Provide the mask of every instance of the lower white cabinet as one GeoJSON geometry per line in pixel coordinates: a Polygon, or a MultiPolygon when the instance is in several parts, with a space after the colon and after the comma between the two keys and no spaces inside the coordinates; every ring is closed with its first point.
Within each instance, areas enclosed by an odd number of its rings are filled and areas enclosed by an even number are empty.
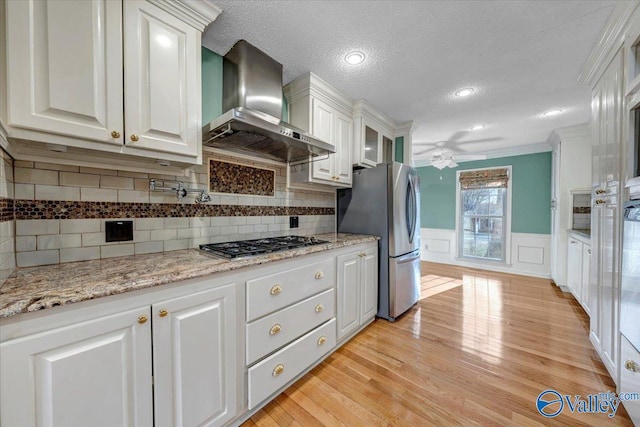
{"type": "MultiPolygon", "coordinates": [[[[70,426],[221,426],[237,415],[238,376],[236,350],[237,321],[236,314],[236,284],[232,283],[112,314],[96,317],[72,311],[65,313],[67,325],[5,341],[0,344],[0,423],[3,427],[70,426]]],[[[103,310],[97,305],[95,312],[103,310]]]]}
{"type": "Polygon", "coordinates": [[[79,320],[72,324],[0,343],[0,425],[8,427],[63,426],[148,426],[153,425],[152,402],[151,331],[150,306],[143,306],[107,316],[79,320]]]}
{"type": "Polygon", "coordinates": [[[236,415],[237,404],[236,357],[236,284],[229,284],[224,286],[161,302],[152,306],[153,329],[154,398],[155,426],[221,426],[236,415]]]}
{"type": "Polygon", "coordinates": [[[337,339],[341,340],[375,317],[377,311],[378,293],[378,254],[376,246],[363,249],[342,255],[337,257],[338,274],[337,279],[337,339]]]}
{"type": "Polygon", "coordinates": [[[589,297],[590,292],[589,285],[590,269],[591,247],[590,243],[586,238],[578,237],[570,233],[568,238],[567,253],[567,285],[574,296],[588,314],[590,314],[589,297]]]}
{"type": "MultiPolygon", "coordinates": [[[[629,342],[622,334],[621,341],[621,364],[619,390],[619,394],[628,393],[635,393],[636,398],[640,390],[640,354],[629,342]]],[[[640,400],[637,399],[633,400],[627,400],[623,401],[624,406],[632,421],[636,425],[640,425],[640,400]]]]}

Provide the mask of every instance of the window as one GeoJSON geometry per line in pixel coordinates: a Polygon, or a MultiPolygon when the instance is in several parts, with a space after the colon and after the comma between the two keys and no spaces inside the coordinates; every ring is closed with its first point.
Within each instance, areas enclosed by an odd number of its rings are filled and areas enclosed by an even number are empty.
{"type": "Polygon", "coordinates": [[[459,257],[464,258],[472,258],[503,262],[507,262],[508,249],[507,244],[508,228],[508,180],[510,168],[494,168],[490,169],[463,171],[458,172],[458,205],[459,219],[458,229],[459,257]]]}

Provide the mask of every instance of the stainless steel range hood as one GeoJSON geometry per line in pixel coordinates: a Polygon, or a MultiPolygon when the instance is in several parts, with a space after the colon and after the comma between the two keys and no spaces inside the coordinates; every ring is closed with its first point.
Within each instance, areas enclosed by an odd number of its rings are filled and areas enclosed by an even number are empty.
{"type": "Polygon", "coordinates": [[[308,160],[310,156],[319,156],[334,153],[335,149],[333,145],[312,136],[306,132],[282,121],[282,66],[264,53],[244,40],[239,40],[225,56],[223,62],[223,106],[224,114],[203,127],[203,145],[284,162],[295,162],[308,160]]]}

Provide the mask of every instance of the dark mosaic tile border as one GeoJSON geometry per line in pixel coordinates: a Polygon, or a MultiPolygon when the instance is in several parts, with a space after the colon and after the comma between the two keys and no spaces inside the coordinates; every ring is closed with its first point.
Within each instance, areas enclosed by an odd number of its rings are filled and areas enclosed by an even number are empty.
{"type": "Polygon", "coordinates": [[[573,213],[576,214],[590,214],[591,212],[591,207],[573,207],[573,213]]]}
{"type": "Polygon", "coordinates": [[[253,206],[239,205],[210,205],[188,204],[136,203],[62,201],[14,200],[15,220],[57,219],[99,219],[122,218],[155,218],[178,217],[208,217],[231,216],[277,216],[300,215],[335,215],[335,208],[311,207],[253,206]]]}
{"type": "Polygon", "coordinates": [[[4,198],[0,198],[0,222],[5,222],[14,220],[14,199],[4,198]]]}
{"type": "Polygon", "coordinates": [[[209,192],[250,195],[275,196],[275,170],[255,167],[213,159],[209,159],[209,192]]]}

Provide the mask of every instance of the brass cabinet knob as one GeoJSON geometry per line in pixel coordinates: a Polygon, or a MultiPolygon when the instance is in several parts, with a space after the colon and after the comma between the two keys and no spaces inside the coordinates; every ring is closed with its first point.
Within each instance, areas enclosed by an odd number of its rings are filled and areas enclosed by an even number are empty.
{"type": "Polygon", "coordinates": [[[605,194],[606,192],[606,191],[602,189],[599,189],[595,191],[595,194],[605,194]]]}
{"type": "Polygon", "coordinates": [[[120,133],[116,131],[112,131],[111,133],[111,137],[115,139],[116,139],[120,138],[121,134],[120,133]]]}
{"type": "Polygon", "coordinates": [[[315,307],[315,312],[318,313],[322,312],[324,309],[323,305],[321,304],[317,304],[315,307]]]}
{"type": "Polygon", "coordinates": [[[640,367],[637,363],[632,360],[626,360],[625,363],[625,368],[630,371],[636,373],[640,373],[640,367]]]}
{"type": "Polygon", "coordinates": [[[164,309],[163,309],[159,311],[159,316],[162,317],[166,317],[168,315],[168,311],[164,309]]]}
{"type": "Polygon", "coordinates": [[[285,369],[285,368],[283,364],[278,364],[274,369],[272,373],[272,376],[276,377],[283,373],[285,369]]]}
{"type": "Polygon", "coordinates": [[[140,315],[138,318],[138,322],[139,324],[143,324],[147,322],[148,318],[146,315],[140,315]]]}
{"type": "Polygon", "coordinates": [[[322,336],[318,338],[317,343],[318,346],[321,346],[325,344],[327,340],[325,336],[322,336]]]}
{"type": "Polygon", "coordinates": [[[272,295],[276,295],[280,294],[283,290],[283,289],[280,284],[275,284],[270,290],[270,294],[272,295]]]}
{"type": "Polygon", "coordinates": [[[315,274],[315,279],[317,279],[318,280],[323,278],[324,276],[323,272],[321,271],[317,271],[315,274]]]}
{"type": "Polygon", "coordinates": [[[281,332],[282,328],[281,325],[276,323],[270,329],[269,334],[273,336],[281,332]]]}
{"type": "Polygon", "coordinates": [[[130,140],[133,142],[137,142],[139,139],[138,135],[134,134],[133,133],[130,137],[130,140]]]}
{"type": "Polygon", "coordinates": [[[599,199],[595,201],[596,205],[600,205],[605,203],[605,200],[599,199]]]}

